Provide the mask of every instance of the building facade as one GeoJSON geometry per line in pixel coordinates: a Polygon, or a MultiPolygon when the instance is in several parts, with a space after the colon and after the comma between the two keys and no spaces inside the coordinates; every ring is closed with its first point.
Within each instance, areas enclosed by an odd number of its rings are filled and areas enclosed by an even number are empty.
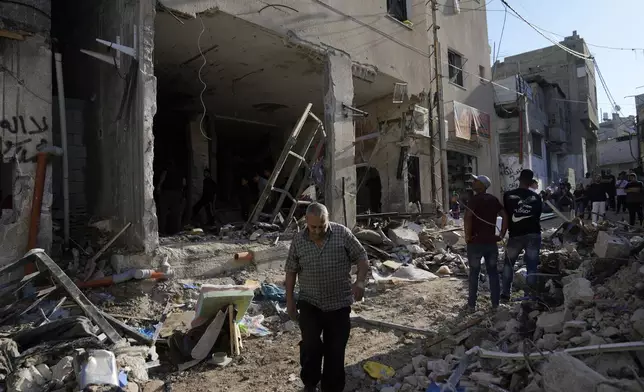
{"type": "Polygon", "coordinates": [[[563,179],[575,183],[574,175],[565,165],[565,157],[568,153],[571,140],[570,105],[559,85],[548,81],[539,75],[525,79],[518,75],[498,80],[495,89],[495,98],[496,112],[499,117],[497,128],[499,133],[501,183],[504,191],[518,187],[517,177],[522,169],[528,168],[534,171],[540,189],[547,187],[551,182],[563,179]]]}
{"type": "MultiPolygon", "coordinates": [[[[192,206],[200,197],[204,169],[209,167],[218,186],[217,207],[224,219],[235,220],[241,182],[272,171],[307,103],[312,105],[311,113],[324,123],[325,138],[306,141],[316,128],[316,121],[305,121],[292,149],[302,155],[319,148],[323,158],[314,166],[323,168],[312,181],[322,190],[318,194],[330,208],[333,220],[353,225],[357,212],[380,211],[432,210],[442,204],[450,191],[459,193],[468,189],[466,171],[489,175],[498,184],[498,150],[493,130],[495,119],[491,85],[484,80],[490,75],[486,12],[455,12],[454,7],[438,4],[441,69],[437,73],[432,64],[431,7],[424,2],[372,0],[358,4],[330,0],[284,1],[268,5],[257,0],[160,0],[78,2],[58,1],[52,9],[44,8],[63,60],[69,161],[69,198],[73,224],[84,225],[90,217],[109,219],[115,232],[130,222],[132,226],[122,240],[133,250],[151,252],[159,246],[159,176],[168,167],[177,167],[187,187],[182,206],[182,222],[190,222],[192,206]],[[429,97],[436,74],[443,78],[446,130],[446,151],[438,153],[446,170],[432,180],[430,130],[438,120],[428,116],[429,97]]],[[[43,45],[41,62],[29,62],[44,69],[32,72],[44,79],[33,83],[44,86],[48,101],[33,118],[41,131],[43,116],[54,128],[47,140],[61,140],[56,115],[52,119],[51,78],[51,48],[43,45]]],[[[54,186],[46,191],[56,207],[61,199],[59,169],[54,165],[54,186]]],[[[284,183],[294,163],[287,161],[277,182],[284,183]]],[[[27,61],[20,61],[18,68],[24,76],[27,61]]],[[[43,209],[43,219],[52,219],[48,207],[43,209]]],[[[27,108],[6,112],[19,117],[27,108]]],[[[49,26],[28,39],[48,34],[49,26]]],[[[4,89],[11,88],[4,77],[4,89]]]]}
{"type": "MultiPolygon", "coordinates": [[[[27,251],[32,205],[35,187],[37,153],[54,144],[52,137],[52,100],[53,78],[51,40],[51,2],[46,0],[30,0],[20,4],[0,2],[0,113],[0,201],[2,208],[0,223],[0,265],[13,261],[27,251]]],[[[46,171],[39,224],[40,232],[36,245],[49,250],[52,242],[52,164],[57,159],[52,157],[46,171]]]]}
{"type": "MultiPolygon", "coordinates": [[[[518,74],[526,78],[540,76],[552,83],[556,83],[562,90],[570,104],[571,137],[568,152],[562,159],[561,166],[574,172],[576,178],[582,178],[584,174],[597,166],[597,132],[598,128],[597,99],[595,68],[592,60],[579,57],[564,50],[558,46],[552,46],[508,57],[494,65],[495,79],[501,79],[518,74]]],[[[560,44],[584,56],[589,56],[590,52],[584,40],[574,31],[572,35],[564,39],[560,44]]]]}
{"type": "Polygon", "coordinates": [[[599,124],[597,154],[598,152],[598,165],[600,170],[610,170],[614,173],[618,173],[622,171],[627,171],[638,166],[640,151],[640,146],[638,141],[635,116],[622,117],[617,113],[613,113],[611,119],[606,112],[603,117],[603,121],[599,124]]]}

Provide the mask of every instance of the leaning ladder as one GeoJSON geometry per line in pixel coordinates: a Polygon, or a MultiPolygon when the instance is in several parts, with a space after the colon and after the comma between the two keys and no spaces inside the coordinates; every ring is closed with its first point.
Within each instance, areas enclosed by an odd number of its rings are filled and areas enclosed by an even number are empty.
{"type": "Polygon", "coordinates": [[[287,196],[292,202],[287,218],[281,222],[285,229],[290,223],[298,205],[305,205],[311,203],[308,201],[303,201],[295,199],[303,192],[307,185],[309,176],[313,165],[319,158],[323,146],[323,142],[318,143],[316,149],[307,163],[306,155],[319,131],[322,135],[322,141],[326,140],[326,135],[322,121],[311,112],[312,104],[310,102],[294,128],[273,170],[266,186],[260,196],[245,226],[246,231],[250,229],[252,225],[258,222],[260,217],[264,217],[268,218],[269,222],[274,223],[278,219],[281,208],[287,196]],[[293,150],[297,143],[298,137],[306,121],[310,117],[317,122],[317,126],[305,141],[298,153],[294,152],[293,150]],[[297,159],[291,170],[284,189],[276,188],[275,183],[281,172],[289,156],[297,159]],[[295,197],[288,192],[291,187],[298,171],[303,164],[305,168],[305,176],[299,187],[295,197]],[[262,212],[273,190],[280,194],[279,198],[273,210],[269,215],[262,212]]]}

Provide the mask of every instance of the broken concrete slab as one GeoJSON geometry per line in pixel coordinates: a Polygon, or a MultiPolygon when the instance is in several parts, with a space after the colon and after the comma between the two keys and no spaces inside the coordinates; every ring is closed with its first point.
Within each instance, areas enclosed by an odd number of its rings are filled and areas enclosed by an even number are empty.
{"type": "Polygon", "coordinates": [[[537,322],[537,327],[543,329],[545,333],[558,333],[563,331],[563,327],[565,319],[564,311],[549,313],[543,313],[538,317],[537,322]]]}
{"type": "Polygon", "coordinates": [[[414,244],[419,244],[419,237],[417,233],[410,229],[402,227],[397,228],[389,230],[389,238],[397,245],[404,246],[414,244]]]}
{"type": "Polygon", "coordinates": [[[594,292],[591,286],[591,282],[584,278],[576,278],[569,283],[563,287],[564,300],[565,306],[570,307],[582,303],[588,303],[593,300],[594,296],[594,292]]]}
{"type": "Polygon", "coordinates": [[[368,243],[372,245],[381,245],[383,242],[381,235],[377,232],[373,230],[364,229],[359,231],[354,233],[354,234],[359,241],[368,243]]]}
{"type": "Polygon", "coordinates": [[[599,231],[594,248],[594,253],[601,258],[629,258],[630,244],[628,240],[623,237],[612,235],[605,231],[599,231]]]}
{"type": "Polygon", "coordinates": [[[64,383],[74,370],[73,367],[73,357],[67,356],[61,359],[58,363],[51,368],[52,376],[52,380],[60,384],[64,383]]]}

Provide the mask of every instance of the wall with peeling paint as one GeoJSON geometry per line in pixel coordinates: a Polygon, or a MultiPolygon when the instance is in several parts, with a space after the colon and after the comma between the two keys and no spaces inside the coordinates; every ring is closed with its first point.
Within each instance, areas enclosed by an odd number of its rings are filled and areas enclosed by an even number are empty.
{"type": "MultiPolygon", "coordinates": [[[[36,156],[40,148],[51,145],[52,101],[52,61],[49,40],[49,20],[30,8],[0,4],[0,28],[28,31],[34,34],[22,40],[0,39],[0,153],[3,162],[12,165],[11,189],[13,210],[4,210],[0,222],[0,265],[4,265],[24,255],[27,249],[30,216],[36,168],[36,156]]],[[[52,164],[47,166],[41,216],[37,246],[49,250],[52,240],[51,206],[52,202],[52,164]]],[[[35,3],[45,13],[49,13],[49,2],[35,3]]],[[[7,192],[0,197],[9,196],[7,192]]]]}

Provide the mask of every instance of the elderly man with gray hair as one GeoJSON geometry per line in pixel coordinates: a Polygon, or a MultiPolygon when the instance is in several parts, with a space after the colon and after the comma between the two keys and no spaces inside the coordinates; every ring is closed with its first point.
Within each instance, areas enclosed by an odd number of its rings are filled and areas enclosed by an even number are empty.
{"type": "Polygon", "coordinates": [[[344,357],[350,331],[350,307],[354,300],[361,300],[364,293],[366,276],[369,267],[367,255],[362,245],[347,227],[329,221],[327,208],[318,202],[308,205],[306,213],[307,228],[293,238],[286,264],[286,292],[288,312],[292,319],[299,320],[302,337],[300,345],[301,378],[305,386],[305,391],[316,391],[320,381],[323,392],[342,392],[345,384],[344,357]],[[350,273],[352,264],[357,264],[357,280],[352,286],[350,273]],[[299,280],[299,296],[297,304],[294,297],[295,280],[299,280]],[[323,357],[325,369],[321,370],[323,357]]]}

